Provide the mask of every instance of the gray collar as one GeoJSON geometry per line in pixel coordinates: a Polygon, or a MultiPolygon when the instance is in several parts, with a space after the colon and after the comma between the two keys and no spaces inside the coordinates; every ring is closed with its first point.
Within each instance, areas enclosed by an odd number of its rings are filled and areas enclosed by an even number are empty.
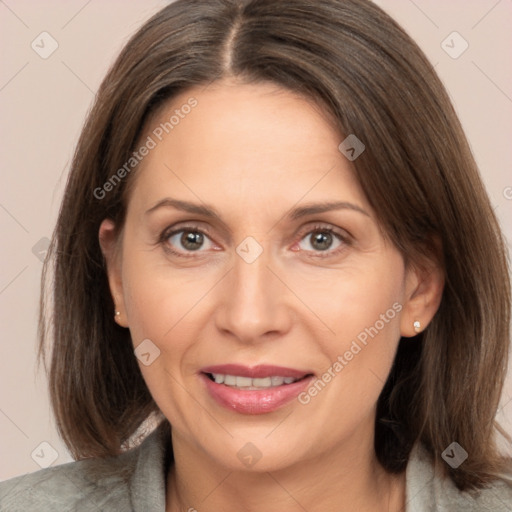
{"type": "MultiPolygon", "coordinates": [[[[168,421],[164,420],[139,446],[118,456],[105,459],[87,459],[49,468],[5,481],[0,483],[0,510],[11,512],[35,510],[42,511],[79,510],[83,512],[107,511],[112,512],[165,512],[166,476],[173,461],[171,446],[171,429],[168,421]]],[[[443,465],[435,467],[428,452],[417,443],[411,453],[406,471],[406,512],[512,512],[512,475],[505,475],[491,486],[476,493],[462,492],[457,489],[450,479],[443,476],[443,465]]]]}
{"type": "MultiPolygon", "coordinates": [[[[406,471],[406,512],[456,511],[467,512],[512,512],[512,475],[507,483],[507,476],[490,487],[475,493],[459,491],[450,479],[444,476],[442,467],[435,466],[430,455],[418,442],[412,449],[406,471]]],[[[164,477],[171,462],[170,447],[170,430],[168,422],[164,422],[146,441],[142,447],[134,477],[131,492],[132,502],[136,512],[152,510],[165,510],[165,486],[164,477]],[[151,496],[151,500],[148,504],[148,488],[152,488],[155,494],[151,496]]]]}

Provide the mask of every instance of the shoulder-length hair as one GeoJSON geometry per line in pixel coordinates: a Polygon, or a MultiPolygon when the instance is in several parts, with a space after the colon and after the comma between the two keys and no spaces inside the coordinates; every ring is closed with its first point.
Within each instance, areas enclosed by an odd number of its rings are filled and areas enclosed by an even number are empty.
{"type": "Polygon", "coordinates": [[[367,149],[353,163],[354,171],[384,231],[410,264],[429,256],[444,270],[445,286],[440,306],[427,330],[412,339],[401,339],[393,367],[377,404],[375,448],[379,461],[390,472],[404,471],[413,443],[420,442],[461,490],[482,487],[504,468],[506,458],[499,453],[496,432],[508,435],[494,422],[506,373],[509,345],[510,291],[505,244],[466,139],[447,93],[424,54],[398,24],[368,0],[177,0],[158,12],[131,38],[103,81],[78,142],[43,277],[39,354],[48,368],[51,400],[60,435],[75,458],[109,456],[123,451],[145,420],[158,410],[139,370],[128,331],[113,323],[114,309],[98,239],[99,224],[108,217],[121,227],[125,216],[127,188],[137,169],[107,189],[102,186],[131,158],[148,117],[165,102],[188,88],[231,76],[245,83],[271,82],[320,103],[344,136],[355,133],[367,149]],[[470,454],[467,460],[455,470],[441,461],[441,453],[455,440],[470,454]],[[44,296],[49,274],[53,274],[51,300],[44,296]]]}

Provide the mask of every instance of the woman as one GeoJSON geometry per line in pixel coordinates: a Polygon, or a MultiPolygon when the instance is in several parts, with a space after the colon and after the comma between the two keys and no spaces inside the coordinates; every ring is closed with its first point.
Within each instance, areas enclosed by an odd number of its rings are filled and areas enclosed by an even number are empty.
{"type": "Polygon", "coordinates": [[[511,510],[512,496],[510,461],[498,452],[494,419],[505,375],[509,340],[510,289],[503,240],[463,132],[444,89],[424,55],[396,23],[369,0],[177,1],[154,16],[129,42],[103,82],[77,148],[48,261],[54,261],[53,316],[48,326],[46,300],[41,313],[41,354],[48,354],[49,334],[53,343],[49,376],[54,410],[61,435],[77,461],[1,483],[1,502],[4,510],[283,511],[511,510]],[[139,444],[140,433],[152,418],[159,426],[139,444]]]}

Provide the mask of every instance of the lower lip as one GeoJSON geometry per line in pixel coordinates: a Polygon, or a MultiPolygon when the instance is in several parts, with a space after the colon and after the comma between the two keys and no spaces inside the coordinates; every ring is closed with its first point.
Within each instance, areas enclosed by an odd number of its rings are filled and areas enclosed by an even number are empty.
{"type": "Polygon", "coordinates": [[[314,378],[314,376],[310,376],[299,381],[293,383],[260,390],[244,390],[216,383],[203,373],[199,375],[205,383],[208,391],[214,400],[222,406],[236,412],[244,414],[262,414],[272,412],[282,407],[293,400],[303,391],[308,387],[314,378]]]}

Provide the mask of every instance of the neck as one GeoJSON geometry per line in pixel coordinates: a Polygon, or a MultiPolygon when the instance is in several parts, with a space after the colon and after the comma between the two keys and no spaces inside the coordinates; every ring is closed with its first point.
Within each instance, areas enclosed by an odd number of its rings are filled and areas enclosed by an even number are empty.
{"type": "Polygon", "coordinates": [[[203,452],[199,452],[173,433],[173,446],[175,462],[169,473],[167,481],[167,512],[189,511],[214,512],[221,510],[228,512],[243,510],[249,512],[278,512],[285,510],[292,512],[331,510],[341,512],[357,510],[361,512],[371,511],[396,512],[404,510],[405,502],[405,473],[398,475],[389,475],[377,461],[373,447],[373,437],[370,443],[362,443],[351,440],[344,445],[307,461],[301,461],[290,467],[273,471],[257,472],[253,470],[234,471],[218,465],[203,452]]]}

